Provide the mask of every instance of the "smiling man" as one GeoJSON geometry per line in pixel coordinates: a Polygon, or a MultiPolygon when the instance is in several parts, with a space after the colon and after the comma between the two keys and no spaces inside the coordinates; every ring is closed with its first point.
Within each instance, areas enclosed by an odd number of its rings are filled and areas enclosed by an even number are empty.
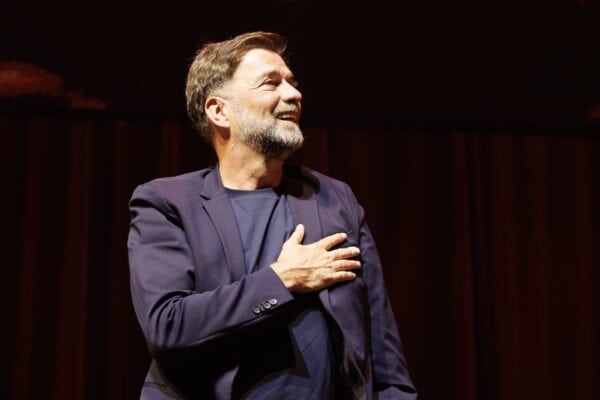
{"type": "Polygon", "coordinates": [[[158,179],[137,187],[130,202],[132,221],[128,240],[133,304],[153,358],[141,395],[142,399],[341,399],[416,399],[416,392],[407,372],[402,347],[385,289],[379,258],[361,207],[346,184],[310,170],[285,164],[285,159],[301,146],[304,140],[299,124],[302,97],[294,76],[283,58],[285,39],[274,33],[254,32],[202,47],[190,68],[186,90],[188,112],[199,133],[215,148],[219,164],[215,167],[172,178],[158,179]]]}

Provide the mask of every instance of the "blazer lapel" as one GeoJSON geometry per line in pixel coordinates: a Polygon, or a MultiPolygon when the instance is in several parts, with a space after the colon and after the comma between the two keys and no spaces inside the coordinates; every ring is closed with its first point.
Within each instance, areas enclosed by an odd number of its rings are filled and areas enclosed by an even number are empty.
{"type": "Polygon", "coordinates": [[[246,271],[243,248],[236,219],[228,197],[220,178],[218,167],[216,167],[206,175],[201,193],[202,202],[217,232],[220,241],[224,249],[225,255],[232,277],[232,281],[236,281],[242,278],[246,273],[246,271]]]}
{"type": "MultiPolygon", "coordinates": [[[[315,194],[320,188],[315,188],[303,182],[300,178],[300,171],[287,168],[284,177],[283,185],[295,226],[299,224],[303,224],[305,228],[304,244],[310,244],[322,239],[322,230],[318,205],[315,199],[315,194]]],[[[331,312],[329,300],[328,289],[326,288],[319,291],[319,297],[325,309],[331,312]]]]}

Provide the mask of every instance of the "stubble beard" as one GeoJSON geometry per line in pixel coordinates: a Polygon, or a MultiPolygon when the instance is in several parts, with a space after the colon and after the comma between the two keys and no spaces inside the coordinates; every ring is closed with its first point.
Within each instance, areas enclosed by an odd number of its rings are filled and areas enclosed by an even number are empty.
{"type": "Polygon", "coordinates": [[[240,130],[240,140],[262,155],[269,160],[285,160],[303,145],[304,137],[300,128],[296,123],[288,122],[281,122],[274,118],[273,121],[261,120],[246,116],[244,123],[240,130]]]}

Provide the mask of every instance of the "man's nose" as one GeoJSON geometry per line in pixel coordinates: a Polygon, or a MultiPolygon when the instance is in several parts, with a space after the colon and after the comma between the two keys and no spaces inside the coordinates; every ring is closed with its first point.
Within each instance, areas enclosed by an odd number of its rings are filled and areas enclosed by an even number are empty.
{"type": "Polygon", "coordinates": [[[302,99],[302,94],[295,86],[284,80],[280,86],[282,96],[282,100],[289,103],[289,102],[300,103],[302,99]]]}

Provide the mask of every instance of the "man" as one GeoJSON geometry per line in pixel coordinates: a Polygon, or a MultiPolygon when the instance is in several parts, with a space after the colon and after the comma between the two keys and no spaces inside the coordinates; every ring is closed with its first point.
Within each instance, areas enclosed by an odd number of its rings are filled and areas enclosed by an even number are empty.
{"type": "Polygon", "coordinates": [[[285,40],[275,33],[253,32],[202,48],[189,70],[186,92],[189,115],[201,134],[213,145],[219,161],[216,167],[171,178],[158,179],[136,188],[130,203],[132,218],[129,245],[132,295],[135,309],[153,358],[141,395],[144,399],[373,399],[416,399],[416,394],[408,374],[395,322],[384,287],[379,258],[359,204],[347,185],[313,171],[283,164],[285,159],[303,144],[303,137],[298,125],[302,97],[294,77],[283,58],[285,40]]]}

